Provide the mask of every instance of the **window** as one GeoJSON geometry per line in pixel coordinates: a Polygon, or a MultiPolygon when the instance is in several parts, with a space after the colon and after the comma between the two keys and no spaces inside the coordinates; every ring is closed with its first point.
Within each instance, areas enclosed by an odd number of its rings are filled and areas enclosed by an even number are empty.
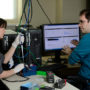
{"type": "Polygon", "coordinates": [[[21,9],[22,5],[22,1],[21,3],[22,0],[0,0],[0,18],[6,19],[7,21],[12,23],[13,21],[14,23],[18,22],[18,21],[20,18],[22,11],[22,7],[21,9]]]}

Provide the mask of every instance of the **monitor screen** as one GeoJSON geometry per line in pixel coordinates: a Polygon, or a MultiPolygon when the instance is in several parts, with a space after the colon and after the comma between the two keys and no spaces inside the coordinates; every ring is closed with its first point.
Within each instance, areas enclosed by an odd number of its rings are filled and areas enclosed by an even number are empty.
{"type": "Polygon", "coordinates": [[[47,24],[43,25],[43,33],[44,45],[44,49],[45,51],[52,50],[60,50],[66,45],[70,46],[70,48],[75,48],[75,44],[74,46],[71,42],[71,40],[78,40],[79,42],[79,28],[78,23],[66,23],[64,24],[47,24]]]}

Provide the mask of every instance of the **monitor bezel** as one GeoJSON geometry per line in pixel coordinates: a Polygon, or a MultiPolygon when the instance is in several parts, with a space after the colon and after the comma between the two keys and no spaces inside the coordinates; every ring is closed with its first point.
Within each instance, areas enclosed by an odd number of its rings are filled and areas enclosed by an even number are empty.
{"type": "MultiPolygon", "coordinates": [[[[42,37],[43,35],[43,49],[45,52],[52,51],[58,51],[62,50],[62,48],[56,49],[50,49],[46,50],[45,48],[45,44],[44,31],[44,27],[47,25],[78,25],[80,23],[60,23],[56,24],[43,24],[42,28],[43,26],[42,30],[43,28],[42,33],[43,31],[42,35],[43,33],[42,37]]],[[[79,41],[80,39],[80,27],[79,29],[79,41]]],[[[71,47],[71,49],[72,49],[72,48],[71,47]]]]}

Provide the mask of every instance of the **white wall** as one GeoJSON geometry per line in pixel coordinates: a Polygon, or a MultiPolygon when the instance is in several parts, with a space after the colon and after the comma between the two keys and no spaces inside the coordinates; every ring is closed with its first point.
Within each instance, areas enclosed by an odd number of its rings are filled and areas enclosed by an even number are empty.
{"type": "MultiPolygon", "coordinates": [[[[81,9],[86,8],[86,0],[38,0],[42,6],[42,7],[46,13],[47,15],[50,19],[52,23],[67,23],[71,22],[70,23],[74,22],[78,22],[79,14],[80,10],[83,10],[81,9]]],[[[39,6],[37,2],[37,0],[32,0],[32,5],[33,13],[32,20],[30,24],[34,26],[35,27],[37,27],[43,24],[47,24],[50,23],[45,15],[39,6]]],[[[23,24],[25,24],[25,17],[23,17],[22,25],[23,24]]],[[[22,0],[24,2],[22,2],[24,6],[24,4],[25,0],[24,1],[22,0]]],[[[15,25],[17,24],[17,26],[19,22],[17,23],[15,23],[15,25]]]]}
{"type": "MultiPolygon", "coordinates": [[[[35,27],[39,26],[40,25],[50,23],[45,15],[37,2],[37,0],[32,0],[32,2],[33,14],[31,24],[35,27]]],[[[55,23],[56,11],[56,0],[38,0],[42,6],[42,7],[46,13],[47,15],[50,19],[52,23],[55,23]]]]}
{"type": "MultiPolygon", "coordinates": [[[[69,23],[78,22],[79,16],[80,11],[85,8],[86,8],[86,0],[39,0],[39,1],[43,7],[44,10],[50,19],[52,23],[69,23]]],[[[50,23],[49,22],[48,20],[40,8],[37,3],[37,0],[32,0],[33,2],[33,16],[31,24],[36,27],[37,26],[44,24],[50,23]]]]}
{"type": "Polygon", "coordinates": [[[58,22],[59,24],[59,22],[63,23],[67,23],[70,22],[70,23],[74,22],[78,22],[79,16],[80,11],[85,8],[86,8],[86,0],[57,0],[57,10],[58,8],[57,13],[58,14],[60,15],[56,18],[56,22],[58,22]],[[61,8],[60,5],[59,7],[60,3],[62,3],[61,8]],[[59,9],[60,7],[60,11],[59,9]]]}

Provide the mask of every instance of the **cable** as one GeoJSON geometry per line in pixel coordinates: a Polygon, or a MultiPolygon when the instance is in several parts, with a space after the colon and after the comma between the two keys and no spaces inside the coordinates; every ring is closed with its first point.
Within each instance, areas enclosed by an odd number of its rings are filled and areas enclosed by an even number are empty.
{"type": "MultiPolygon", "coordinates": [[[[24,48],[24,46],[23,49],[25,49],[27,52],[23,57],[26,58],[27,57],[29,53],[28,53],[28,48],[24,48]]],[[[21,56],[14,54],[15,57],[20,59],[21,58],[22,58],[21,56]]],[[[18,47],[17,49],[20,48],[22,47],[18,47]]],[[[16,50],[16,51],[17,51],[18,50],[16,50]]]]}
{"type": "MultiPolygon", "coordinates": [[[[30,12],[30,8],[31,0],[25,0],[25,2],[22,15],[20,19],[19,25],[17,30],[17,34],[20,29],[21,24],[23,16],[24,13],[26,21],[26,22],[24,26],[25,29],[26,26],[28,22],[29,25],[29,20],[30,12]],[[26,17],[26,13],[25,10],[28,3],[28,15],[26,17]]],[[[22,57],[14,55],[15,56],[19,58],[19,59],[22,58],[24,62],[24,59],[26,55],[27,57],[28,53],[28,51],[25,55],[24,57],[23,55],[22,57]]],[[[23,47],[23,46],[22,44],[21,47],[21,51],[23,47]]],[[[31,19],[30,18],[30,20],[31,20],[31,19]]]]}
{"type": "Polygon", "coordinates": [[[25,15],[26,21],[23,27],[23,28],[27,28],[25,27],[30,24],[32,18],[32,2],[33,1],[29,0],[28,7],[28,11],[27,16],[27,18],[25,13],[25,15]],[[30,14],[30,10],[31,10],[31,17],[29,21],[30,14]],[[30,9],[30,8],[31,8],[31,9],[30,9]]]}
{"type": "Polygon", "coordinates": [[[51,20],[50,19],[42,7],[42,6],[38,0],[37,1],[41,9],[47,18],[50,24],[52,24],[51,20]]]}
{"type": "MultiPolygon", "coordinates": [[[[20,29],[21,23],[22,21],[23,15],[24,13],[26,21],[25,24],[23,26],[23,28],[26,28],[27,24],[29,25],[31,21],[32,17],[32,11],[33,13],[32,6],[32,0],[26,0],[24,6],[22,16],[21,16],[18,28],[17,33],[20,29]],[[28,7],[28,9],[27,16],[25,10],[27,9],[25,8],[28,7]],[[31,19],[30,16],[30,14],[31,15],[31,19]],[[31,14],[30,13],[31,10],[31,14]],[[27,5],[28,5],[29,6],[27,6],[27,5]],[[29,19],[30,18],[30,21],[29,19]]],[[[27,53],[24,55],[22,52],[22,57],[15,55],[13,55],[20,59],[21,57],[23,60],[24,63],[24,58],[30,54],[31,54],[35,63],[39,66],[41,66],[37,63],[35,55],[30,51],[30,48],[24,48],[21,44],[21,47],[20,47],[22,51],[25,49],[27,50],[27,53]]],[[[28,29],[29,31],[29,28],[28,29]]]]}
{"type": "Polygon", "coordinates": [[[2,79],[8,82],[21,82],[29,80],[31,78],[26,77],[22,77],[26,79],[22,80],[14,80],[2,79]]]}
{"type": "Polygon", "coordinates": [[[29,25],[28,21],[29,23],[29,19],[30,9],[30,0],[29,1],[29,5],[27,18],[26,17],[26,22],[24,26],[24,28],[27,24],[28,23],[29,25]]]}
{"type": "Polygon", "coordinates": [[[23,17],[23,13],[25,13],[25,10],[28,0],[25,0],[25,2],[22,15],[20,19],[20,20],[17,31],[17,34],[20,28],[21,24],[21,22],[23,17]]]}
{"type": "Polygon", "coordinates": [[[21,47],[22,57],[24,63],[24,54],[23,49],[23,45],[21,43],[21,47]]]}
{"type": "Polygon", "coordinates": [[[29,24],[31,22],[33,13],[32,4],[32,0],[31,1],[31,17],[29,21],[29,24]]]}

